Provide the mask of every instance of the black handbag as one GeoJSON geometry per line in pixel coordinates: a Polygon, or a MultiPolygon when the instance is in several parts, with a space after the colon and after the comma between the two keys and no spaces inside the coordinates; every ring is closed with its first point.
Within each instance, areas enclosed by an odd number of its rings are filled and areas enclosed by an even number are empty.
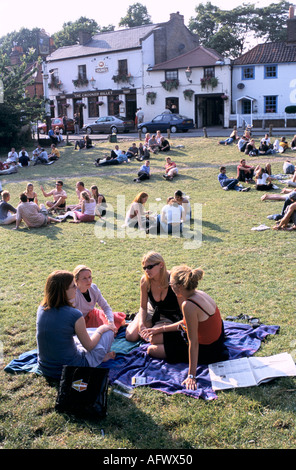
{"type": "Polygon", "coordinates": [[[107,414],[107,397],[109,378],[109,369],[102,368],[63,366],[59,389],[55,407],[56,411],[74,414],[83,417],[105,417],[107,414]]]}

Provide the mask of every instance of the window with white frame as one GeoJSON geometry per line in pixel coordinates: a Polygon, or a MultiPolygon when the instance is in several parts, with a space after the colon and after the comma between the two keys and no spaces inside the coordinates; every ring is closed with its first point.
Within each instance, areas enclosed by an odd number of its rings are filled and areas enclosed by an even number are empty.
{"type": "Polygon", "coordinates": [[[87,79],[86,70],[86,65],[79,65],[78,68],[78,78],[81,80],[85,80],[87,79]]]}
{"type": "Polygon", "coordinates": [[[255,67],[253,66],[247,66],[242,68],[242,80],[248,80],[255,79],[255,67]]]}
{"type": "Polygon", "coordinates": [[[215,77],[215,67],[211,66],[212,67],[204,67],[204,78],[211,78],[215,77]]]}
{"type": "Polygon", "coordinates": [[[165,80],[177,80],[178,78],[178,71],[176,70],[168,70],[166,71],[165,72],[165,80]]]}

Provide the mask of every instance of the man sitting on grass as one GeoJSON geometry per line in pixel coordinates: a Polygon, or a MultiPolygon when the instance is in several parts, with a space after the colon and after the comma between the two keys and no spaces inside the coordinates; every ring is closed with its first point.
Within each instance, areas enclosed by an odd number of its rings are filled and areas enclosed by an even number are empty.
{"type": "Polygon", "coordinates": [[[47,215],[45,206],[42,205],[41,204],[41,209],[35,202],[29,202],[26,194],[22,193],[20,196],[20,203],[17,208],[16,225],[15,229],[18,229],[22,220],[23,220],[28,227],[32,228],[36,228],[50,224],[52,222],[58,223],[62,221],[61,220],[53,218],[47,215]],[[42,211],[42,206],[44,207],[42,211]]]}
{"type": "Polygon", "coordinates": [[[49,156],[48,155],[48,160],[50,161],[54,161],[59,159],[60,157],[60,151],[57,149],[55,144],[52,144],[51,147],[51,152],[49,156]]]}
{"type": "Polygon", "coordinates": [[[0,224],[3,225],[7,225],[12,223],[15,222],[16,218],[16,209],[10,204],[9,203],[10,197],[10,193],[7,191],[3,191],[2,196],[2,200],[0,203],[0,224]]]}
{"type": "Polygon", "coordinates": [[[52,196],[54,200],[53,202],[49,201],[45,204],[49,207],[49,211],[51,211],[57,209],[65,209],[66,205],[67,194],[66,193],[63,189],[63,182],[59,180],[59,181],[56,182],[56,188],[47,193],[45,192],[43,187],[42,186],[40,187],[44,197],[48,197],[52,196]]]}
{"type": "Polygon", "coordinates": [[[250,187],[246,188],[244,188],[238,185],[239,180],[234,178],[228,178],[226,174],[226,169],[225,165],[220,167],[220,172],[218,176],[218,179],[221,186],[223,190],[234,190],[238,191],[245,192],[250,190],[250,187]]]}
{"type": "Polygon", "coordinates": [[[144,164],[141,167],[138,173],[138,178],[135,178],[134,181],[138,183],[147,179],[150,179],[150,161],[148,160],[146,160],[144,164]]]}

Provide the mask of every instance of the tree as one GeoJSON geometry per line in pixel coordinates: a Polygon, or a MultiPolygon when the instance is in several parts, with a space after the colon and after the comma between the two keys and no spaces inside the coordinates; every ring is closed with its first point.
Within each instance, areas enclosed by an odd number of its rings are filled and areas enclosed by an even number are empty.
{"type": "Polygon", "coordinates": [[[95,20],[84,17],[80,17],[79,19],[74,22],[69,21],[63,24],[63,28],[61,31],[54,33],[53,38],[55,47],[59,48],[60,47],[73,45],[78,43],[79,39],[79,33],[82,29],[88,32],[92,35],[98,34],[99,30],[99,26],[95,20]]]}
{"type": "Polygon", "coordinates": [[[152,24],[150,15],[148,14],[147,7],[145,6],[140,3],[136,3],[128,7],[126,16],[120,19],[119,26],[126,26],[130,28],[147,24],[152,24]]]}
{"type": "Polygon", "coordinates": [[[22,47],[24,54],[28,53],[30,49],[34,49],[33,55],[31,55],[33,60],[37,60],[38,56],[38,40],[40,31],[40,28],[33,28],[31,31],[27,28],[21,28],[18,32],[14,31],[0,38],[0,54],[5,54],[9,55],[15,45],[22,47]]]}
{"type": "Polygon", "coordinates": [[[284,40],[286,36],[286,25],[290,3],[284,0],[280,2],[271,4],[263,8],[256,8],[254,4],[244,4],[231,10],[222,10],[208,2],[205,4],[199,4],[195,9],[197,14],[196,17],[191,17],[189,23],[189,29],[193,32],[199,35],[201,44],[207,47],[212,47],[222,54],[234,58],[243,53],[247,43],[250,38],[255,38],[260,39],[265,42],[270,41],[276,42],[284,40]]]}
{"type": "Polygon", "coordinates": [[[16,65],[11,65],[7,54],[0,54],[0,79],[3,85],[4,94],[2,103],[0,103],[0,140],[3,145],[9,145],[17,139],[22,127],[27,124],[41,117],[42,113],[42,99],[36,97],[30,98],[26,93],[26,87],[33,82],[33,77],[37,68],[33,66],[34,60],[34,55],[35,51],[32,49],[22,56],[21,63],[16,65]]]}

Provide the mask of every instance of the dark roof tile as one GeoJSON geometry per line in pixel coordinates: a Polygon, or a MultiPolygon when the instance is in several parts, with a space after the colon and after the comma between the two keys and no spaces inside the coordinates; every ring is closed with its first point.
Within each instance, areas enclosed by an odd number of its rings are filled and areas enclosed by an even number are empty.
{"type": "Polygon", "coordinates": [[[259,44],[238,58],[233,61],[234,65],[266,64],[271,63],[279,63],[296,62],[296,44],[292,43],[291,44],[283,42],[281,43],[269,43],[259,44]]]}

